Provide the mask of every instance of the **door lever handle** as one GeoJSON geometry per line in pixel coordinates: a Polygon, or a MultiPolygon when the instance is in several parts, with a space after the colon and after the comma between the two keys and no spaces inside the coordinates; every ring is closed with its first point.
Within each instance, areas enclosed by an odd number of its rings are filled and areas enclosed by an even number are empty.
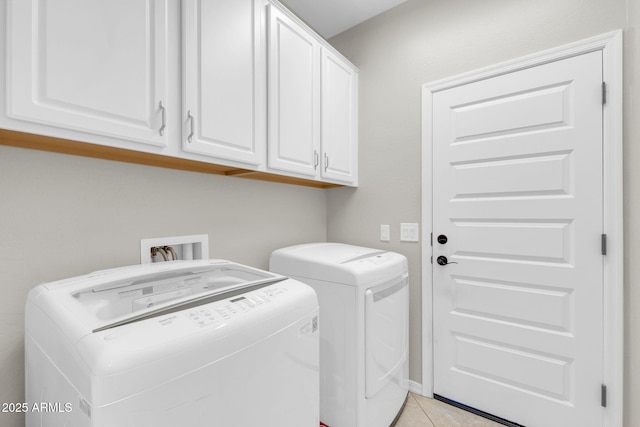
{"type": "Polygon", "coordinates": [[[450,264],[457,264],[457,262],[449,262],[446,256],[438,256],[436,260],[439,265],[444,266],[450,264]]]}

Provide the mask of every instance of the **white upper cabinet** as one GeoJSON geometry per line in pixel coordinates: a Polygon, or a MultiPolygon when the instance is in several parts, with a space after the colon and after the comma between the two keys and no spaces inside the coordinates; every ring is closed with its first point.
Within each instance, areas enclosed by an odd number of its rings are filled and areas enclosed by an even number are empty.
{"type": "Polygon", "coordinates": [[[268,145],[267,168],[325,181],[357,186],[357,91],[358,77],[357,70],[349,63],[334,53],[317,37],[285,12],[273,6],[268,7],[268,94],[269,98],[268,145]]]}
{"type": "Polygon", "coordinates": [[[8,0],[7,5],[7,115],[15,119],[139,142],[161,147],[167,144],[166,120],[167,66],[168,37],[167,30],[167,0],[54,0],[40,1],[8,0]]]}
{"type": "Polygon", "coordinates": [[[261,26],[261,0],[183,0],[183,119],[183,150],[190,152],[257,165],[263,163],[266,140],[266,90],[265,73],[266,67],[261,26]]]}
{"type": "Polygon", "coordinates": [[[323,155],[322,177],[328,179],[354,185],[357,184],[357,127],[358,123],[357,100],[358,74],[351,66],[328,49],[322,48],[321,113],[321,144],[323,155]]]}
{"type": "MultiPolygon", "coordinates": [[[[357,69],[276,0],[0,0],[0,21],[6,21],[6,31],[0,31],[0,43],[5,42],[0,54],[0,90],[0,127],[5,130],[54,137],[40,145],[48,150],[103,153],[107,147],[219,165],[248,171],[263,172],[331,184],[357,185],[357,69]],[[91,147],[77,144],[92,143],[91,147]]],[[[128,156],[124,151],[110,150],[108,157],[128,156]]],[[[162,162],[163,158],[147,156],[144,161],[162,162]]]]}
{"type": "Polygon", "coordinates": [[[320,117],[320,77],[319,73],[320,45],[317,40],[284,13],[273,6],[268,6],[268,49],[269,53],[268,64],[269,110],[268,137],[268,168],[297,173],[315,178],[319,167],[320,153],[319,143],[320,117]]]}

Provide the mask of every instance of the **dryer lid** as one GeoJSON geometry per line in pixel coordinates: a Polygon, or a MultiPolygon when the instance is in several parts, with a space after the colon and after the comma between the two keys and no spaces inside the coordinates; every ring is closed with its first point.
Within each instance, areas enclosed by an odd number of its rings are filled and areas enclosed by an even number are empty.
{"type": "Polygon", "coordinates": [[[316,279],[330,282],[356,286],[361,286],[375,284],[406,273],[407,269],[407,262],[405,257],[396,253],[377,249],[338,243],[311,243],[283,248],[273,252],[270,259],[270,270],[277,273],[293,277],[316,279]]]}

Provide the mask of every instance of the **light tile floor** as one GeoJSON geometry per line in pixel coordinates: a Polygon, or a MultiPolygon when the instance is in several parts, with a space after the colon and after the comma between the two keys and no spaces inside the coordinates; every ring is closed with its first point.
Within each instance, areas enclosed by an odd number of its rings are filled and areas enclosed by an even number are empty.
{"type": "Polygon", "coordinates": [[[504,427],[502,425],[439,401],[411,393],[409,394],[406,405],[395,427],[504,427]]]}

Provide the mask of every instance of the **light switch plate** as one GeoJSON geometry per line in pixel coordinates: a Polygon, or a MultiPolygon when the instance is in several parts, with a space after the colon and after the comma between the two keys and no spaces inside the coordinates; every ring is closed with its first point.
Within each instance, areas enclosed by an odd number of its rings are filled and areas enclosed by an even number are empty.
{"type": "Polygon", "coordinates": [[[386,241],[386,242],[390,241],[390,225],[386,224],[381,224],[380,227],[380,240],[382,241],[386,241]]]}
{"type": "Polygon", "coordinates": [[[419,225],[416,223],[400,223],[400,240],[410,242],[419,242],[419,225]]]}

